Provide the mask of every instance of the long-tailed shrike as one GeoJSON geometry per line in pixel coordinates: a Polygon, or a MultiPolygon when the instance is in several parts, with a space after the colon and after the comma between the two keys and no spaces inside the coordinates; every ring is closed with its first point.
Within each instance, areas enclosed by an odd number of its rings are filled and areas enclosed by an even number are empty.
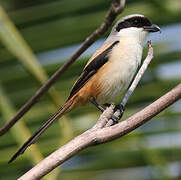
{"type": "Polygon", "coordinates": [[[61,117],[64,114],[79,106],[83,106],[91,102],[101,109],[101,105],[111,102],[125,90],[129,85],[135,73],[141,62],[143,48],[144,42],[149,32],[156,32],[161,30],[157,25],[152,24],[150,20],[144,16],[139,14],[134,14],[121,18],[114,26],[110,34],[100,49],[97,50],[93,56],[92,56],[83,70],[80,76],[75,83],[65,104],[44,124],[32,135],[10,160],[10,163],[26,150],[27,147],[34,143],[37,139],[56,119],[61,117]]]}

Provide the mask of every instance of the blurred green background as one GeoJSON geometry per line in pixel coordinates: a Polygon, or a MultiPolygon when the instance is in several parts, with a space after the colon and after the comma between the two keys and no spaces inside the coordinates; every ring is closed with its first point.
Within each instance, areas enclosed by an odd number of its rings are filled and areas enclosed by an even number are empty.
{"type": "MultiPolygon", "coordinates": [[[[100,0],[38,0],[34,1],[24,0],[0,0],[0,128],[15,115],[15,113],[36,91],[76,50],[85,39],[89,35],[101,24],[112,1],[100,0]]],[[[66,162],[63,166],[58,168],[44,178],[54,180],[58,179],[67,180],[89,179],[102,180],[112,179],[117,180],[158,180],[181,179],[181,102],[177,102],[152,120],[128,135],[110,143],[89,148],[66,162]]],[[[35,130],[53,114],[66,99],[75,80],[91,55],[101,44],[104,40],[104,36],[90,47],[77,62],[73,64],[58,80],[52,89],[43,96],[37,104],[7,133],[0,138],[0,179],[7,180],[11,180],[16,179],[28,170],[35,164],[72,138],[78,135],[93,125],[96,121],[100,114],[93,106],[85,107],[75,110],[57,122],[43,134],[36,144],[32,146],[12,164],[7,164],[8,161],[15,152],[35,130]]],[[[138,111],[155,100],[173,87],[181,81],[181,0],[128,0],[126,8],[118,18],[125,15],[136,13],[144,14],[161,27],[162,33],[155,33],[150,35],[148,39],[151,39],[154,45],[154,58],[137,89],[129,101],[123,119],[138,111]]],[[[147,48],[145,48],[144,58],[146,56],[147,48]]]]}

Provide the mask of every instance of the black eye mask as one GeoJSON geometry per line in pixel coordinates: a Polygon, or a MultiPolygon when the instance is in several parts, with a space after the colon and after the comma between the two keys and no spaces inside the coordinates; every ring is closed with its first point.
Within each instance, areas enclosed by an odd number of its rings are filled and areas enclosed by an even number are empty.
{"type": "Polygon", "coordinates": [[[147,17],[136,16],[134,17],[132,17],[128,19],[126,19],[123,21],[119,23],[118,24],[116,27],[116,31],[118,32],[122,29],[131,27],[135,27],[140,28],[146,26],[150,26],[152,25],[151,21],[146,18],[147,17]]]}

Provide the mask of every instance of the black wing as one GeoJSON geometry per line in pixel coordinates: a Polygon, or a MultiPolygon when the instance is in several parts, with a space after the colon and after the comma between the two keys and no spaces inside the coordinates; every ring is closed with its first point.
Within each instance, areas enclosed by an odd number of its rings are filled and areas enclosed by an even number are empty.
{"type": "Polygon", "coordinates": [[[112,48],[118,43],[119,43],[119,41],[115,41],[114,43],[99,55],[94,59],[86,66],[78,79],[74,85],[67,100],[67,101],[81,89],[92,76],[93,78],[93,76],[108,60],[108,55],[112,48]]]}

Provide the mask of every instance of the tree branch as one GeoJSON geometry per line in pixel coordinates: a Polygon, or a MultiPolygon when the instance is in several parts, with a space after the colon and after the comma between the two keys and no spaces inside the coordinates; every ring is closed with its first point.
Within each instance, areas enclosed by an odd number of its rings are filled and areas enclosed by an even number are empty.
{"type": "Polygon", "coordinates": [[[126,2],[126,0],[114,0],[112,3],[111,7],[108,12],[103,23],[87,38],[81,46],[69,59],[66,63],[57,70],[41,88],[36,92],[34,96],[33,96],[28,100],[26,104],[24,104],[14,117],[5,125],[3,126],[5,127],[0,128],[0,136],[1,136],[7,132],[26,112],[36,103],[39,99],[55,82],[70,65],[87,49],[90,45],[94,43],[96,39],[105,33],[112,24],[115,19],[123,10],[125,6],[126,2]]]}
{"type": "MultiPolygon", "coordinates": [[[[181,83],[170,91],[148,106],[142,110],[135,114],[129,118],[113,126],[102,128],[93,128],[89,130],[78,136],[68,143],[61,147],[61,148],[54,152],[42,161],[21,177],[20,176],[19,180],[27,179],[25,180],[32,180],[39,179],[70,158],[87,147],[108,142],[125,135],[142,125],[172,104],[181,98],[181,83]]],[[[100,119],[105,116],[111,118],[112,106],[101,115],[100,119]]]]}

